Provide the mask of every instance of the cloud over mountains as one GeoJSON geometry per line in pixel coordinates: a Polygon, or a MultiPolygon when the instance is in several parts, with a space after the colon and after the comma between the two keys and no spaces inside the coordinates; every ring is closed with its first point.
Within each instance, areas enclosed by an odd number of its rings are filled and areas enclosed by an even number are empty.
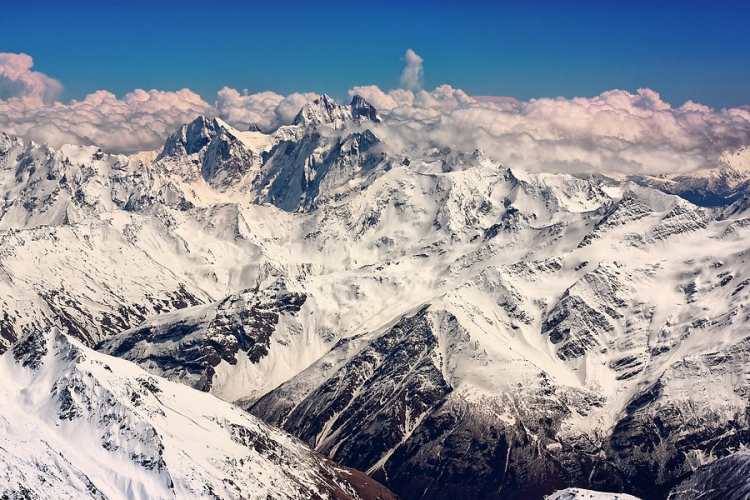
{"type": "Polygon", "coordinates": [[[41,73],[30,70],[33,66],[33,59],[26,54],[0,53],[0,100],[14,99],[22,100],[34,105],[50,104],[59,94],[63,88],[60,82],[41,73]]]}
{"type": "Polygon", "coordinates": [[[386,93],[375,87],[361,87],[351,90],[367,98],[388,117],[383,127],[386,140],[403,142],[403,149],[422,149],[426,147],[451,147],[469,150],[480,148],[503,163],[533,171],[655,173],[687,172],[712,164],[722,152],[750,144],[750,112],[740,108],[716,111],[690,101],[675,109],[651,89],[639,89],[635,94],[621,90],[609,91],[592,98],[543,98],[519,103],[509,99],[475,99],[444,84],[431,92],[394,90],[386,93]]]}
{"type": "MultiPolygon", "coordinates": [[[[422,90],[422,58],[409,49],[404,57],[405,65],[400,88],[386,91],[374,86],[354,87],[349,94],[360,94],[379,109],[385,120],[374,127],[391,152],[415,155],[428,148],[441,147],[464,150],[484,149],[491,157],[507,165],[537,171],[651,173],[685,172],[712,165],[721,152],[750,145],[750,108],[714,110],[691,101],[674,108],[651,89],[640,89],[635,93],[616,89],[591,98],[543,98],[522,102],[500,97],[472,97],[445,84],[430,91],[422,90]]],[[[176,92],[136,90],[120,98],[107,91],[97,91],[81,101],[53,102],[63,86],[58,81],[32,69],[34,60],[25,54],[0,54],[0,130],[57,147],[65,143],[96,144],[109,151],[129,153],[160,148],[168,134],[199,115],[217,116],[242,130],[255,123],[267,132],[292,121],[301,107],[317,96],[306,92],[285,96],[269,91],[252,94],[225,87],[218,92],[212,105],[187,88],[176,92]]]]}

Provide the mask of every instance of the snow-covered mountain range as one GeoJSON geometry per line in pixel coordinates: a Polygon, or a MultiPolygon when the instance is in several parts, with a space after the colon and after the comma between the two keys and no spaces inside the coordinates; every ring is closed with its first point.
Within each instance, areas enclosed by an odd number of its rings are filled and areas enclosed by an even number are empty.
{"type": "Polygon", "coordinates": [[[66,146],[57,151],[0,133],[0,307],[1,350],[28,333],[58,328],[98,351],[136,363],[149,372],[209,392],[287,431],[337,462],[366,472],[404,498],[538,498],[569,486],[624,492],[649,500],[677,498],[713,466],[729,474],[747,469],[744,450],[750,443],[750,262],[748,258],[750,149],[727,153],[715,170],[671,178],[531,174],[498,164],[481,151],[436,150],[404,151],[378,136],[379,113],[360,96],[343,106],[323,95],[302,109],[292,124],[273,131],[238,131],[218,119],[200,118],[176,131],[160,152],[129,157],[106,154],[94,147],[66,146]]]}

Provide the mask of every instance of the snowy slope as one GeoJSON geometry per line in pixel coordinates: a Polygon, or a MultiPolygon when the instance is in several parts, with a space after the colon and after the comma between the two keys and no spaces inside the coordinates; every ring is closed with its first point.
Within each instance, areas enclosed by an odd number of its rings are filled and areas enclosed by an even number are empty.
{"type": "MultiPolygon", "coordinates": [[[[660,499],[697,470],[750,445],[747,314],[750,276],[746,242],[750,232],[750,203],[745,196],[722,208],[702,208],[643,182],[528,173],[499,165],[483,153],[436,148],[406,156],[378,136],[378,112],[361,99],[342,107],[324,96],[301,109],[297,123],[270,133],[236,131],[221,121],[201,118],[177,131],[153,163],[102,154],[94,148],[64,147],[60,152],[5,136],[0,152],[6,206],[0,217],[0,302],[0,331],[5,345],[29,329],[55,325],[103,351],[136,362],[148,371],[237,402],[340,462],[371,473],[406,498],[537,498],[568,486],[629,492],[645,499],[660,499]]],[[[729,157],[727,164],[739,173],[743,162],[729,157]]],[[[708,183],[704,189],[722,191],[724,184],[708,183]]]]}
{"type": "Polygon", "coordinates": [[[320,499],[376,498],[393,498],[386,489],[312,452],[295,439],[268,426],[231,405],[206,394],[152,376],[128,362],[93,352],[55,329],[47,334],[36,332],[23,337],[0,360],[0,375],[4,382],[0,394],[0,494],[5,498],[69,498],[126,499],[184,498],[259,498],[320,499]]]}
{"type": "MultiPolygon", "coordinates": [[[[516,223],[505,223],[502,233],[458,254],[445,270],[426,274],[444,278],[444,288],[429,287],[433,297],[418,304],[404,317],[389,320],[338,345],[307,370],[257,402],[250,410],[289,430],[335,458],[370,471],[408,497],[427,491],[427,497],[442,498],[450,479],[437,482],[430,478],[486,474],[500,481],[488,490],[513,488],[519,478],[506,475],[509,466],[528,475],[526,495],[543,493],[545,489],[570,481],[600,487],[625,487],[654,498],[654,482],[667,486],[700,465],[739,448],[747,441],[746,317],[736,318],[747,302],[745,284],[750,277],[741,236],[727,231],[730,221],[714,222],[709,212],[660,193],[634,190],[580,220],[562,225],[554,236],[530,247],[524,220],[543,220],[543,211],[513,213],[516,223]],[[496,443],[500,434],[507,440],[500,448],[462,455],[464,449],[496,443]],[[697,383],[708,384],[703,391],[688,390],[697,383]],[[374,442],[364,453],[360,444],[374,442]],[[695,425],[684,426],[688,414],[695,425]],[[449,464],[437,459],[450,455],[449,464]]],[[[403,274],[415,276],[417,267],[406,267],[403,274]]],[[[450,486],[460,492],[460,479],[450,486]]],[[[460,235],[451,239],[460,248],[460,235]]]]}
{"type": "Polygon", "coordinates": [[[599,492],[577,488],[571,488],[559,491],[549,496],[546,500],[583,500],[587,499],[594,500],[638,500],[637,498],[630,495],[618,493],[609,493],[599,492]]]}

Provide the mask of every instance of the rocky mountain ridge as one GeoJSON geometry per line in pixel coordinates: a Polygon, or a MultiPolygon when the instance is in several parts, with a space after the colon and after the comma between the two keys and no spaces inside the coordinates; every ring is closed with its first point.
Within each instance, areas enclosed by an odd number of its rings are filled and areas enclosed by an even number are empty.
{"type": "Polygon", "coordinates": [[[150,375],[130,363],[95,352],[70,339],[57,329],[47,333],[35,332],[25,335],[0,360],[0,369],[4,383],[0,395],[0,492],[4,498],[114,499],[193,498],[246,499],[250,498],[321,499],[396,499],[388,490],[361,474],[337,465],[305,447],[302,443],[230,405],[210,396],[150,375]]]}
{"type": "Polygon", "coordinates": [[[237,131],[220,121],[201,118],[179,129],[153,163],[104,154],[94,148],[66,147],[59,151],[0,135],[0,170],[5,202],[0,218],[0,295],[4,313],[0,328],[6,346],[26,331],[57,326],[102,351],[135,362],[147,370],[235,402],[343,464],[365,470],[404,498],[538,498],[569,486],[628,492],[644,499],[663,499],[713,463],[723,463],[748,445],[749,414],[747,314],[750,272],[744,243],[750,214],[740,178],[719,207],[701,207],[639,179],[621,180],[529,173],[499,165],[483,153],[437,149],[405,155],[377,136],[378,112],[359,97],[343,107],[324,96],[302,109],[295,124],[270,133],[237,131]]]}

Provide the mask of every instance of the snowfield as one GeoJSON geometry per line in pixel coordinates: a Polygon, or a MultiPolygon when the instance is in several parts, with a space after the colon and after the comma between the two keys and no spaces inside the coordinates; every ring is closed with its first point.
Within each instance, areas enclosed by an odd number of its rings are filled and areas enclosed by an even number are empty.
{"type": "Polygon", "coordinates": [[[564,490],[558,491],[546,498],[546,500],[583,500],[587,499],[594,500],[639,500],[631,495],[623,494],[609,493],[599,492],[577,488],[570,488],[564,490]]]}
{"type": "MultiPolygon", "coordinates": [[[[357,492],[369,484],[356,484],[360,477],[317,454],[292,437],[259,421],[236,407],[210,395],[152,376],[127,361],[96,353],[55,329],[46,334],[32,333],[22,338],[0,360],[0,375],[4,382],[0,392],[0,492],[4,498],[110,499],[203,498],[241,499],[310,499],[370,498],[357,492]]],[[[385,499],[389,493],[371,480],[369,487],[382,490],[385,499]]]]}

